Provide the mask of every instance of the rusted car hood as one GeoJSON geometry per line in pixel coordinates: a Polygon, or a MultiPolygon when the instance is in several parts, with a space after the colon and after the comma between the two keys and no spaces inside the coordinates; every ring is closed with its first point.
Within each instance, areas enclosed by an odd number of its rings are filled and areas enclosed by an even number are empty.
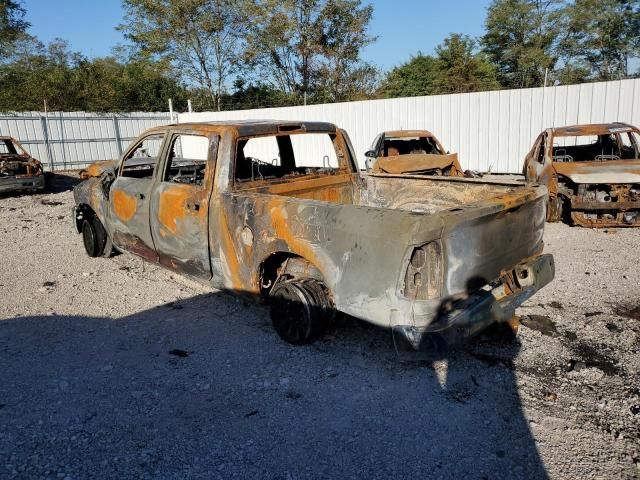
{"type": "Polygon", "coordinates": [[[562,175],[568,178],[575,183],[580,184],[617,184],[640,183],[640,161],[626,160],[619,161],[610,161],[598,162],[594,161],[576,162],[554,162],[553,166],[558,175],[562,175]]]}
{"type": "Polygon", "coordinates": [[[99,177],[107,171],[113,171],[116,165],[117,160],[104,160],[95,162],[79,172],[80,178],[85,179],[93,177],[99,177]]]}
{"type": "Polygon", "coordinates": [[[425,154],[413,154],[385,157],[378,158],[373,168],[373,173],[405,174],[419,172],[427,170],[439,169],[443,170],[453,165],[456,170],[461,173],[462,171],[458,162],[457,153],[445,155],[425,154]]]}
{"type": "Polygon", "coordinates": [[[0,155],[0,177],[4,177],[22,175],[37,175],[43,172],[41,163],[32,157],[25,155],[6,154],[4,155],[0,155]]]}

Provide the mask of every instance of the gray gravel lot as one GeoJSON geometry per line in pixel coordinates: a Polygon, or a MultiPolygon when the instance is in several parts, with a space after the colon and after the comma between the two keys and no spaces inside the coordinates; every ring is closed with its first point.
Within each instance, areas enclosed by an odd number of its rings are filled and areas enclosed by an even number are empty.
{"type": "Polygon", "coordinates": [[[435,362],[397,356],[387,332],[347,319],[322,340],[309,347],[295,348],[282,343],[271,328],[266,307],[231,295],[212,291],[126,254],[110,259],[90,259],[83,252],[80,236],[73,234],[70,217],[72,195],[62,177],[58,193],[0,198],[0,478],[257,478],[280,479],[331,478],[639,478],[640,466],[640,230],[596,231],[549,224],[545,235],[547,250],[556,256],[557,279],[517,311],[523,322],[515,342],[501,342],[485,336],[435,362]]]}

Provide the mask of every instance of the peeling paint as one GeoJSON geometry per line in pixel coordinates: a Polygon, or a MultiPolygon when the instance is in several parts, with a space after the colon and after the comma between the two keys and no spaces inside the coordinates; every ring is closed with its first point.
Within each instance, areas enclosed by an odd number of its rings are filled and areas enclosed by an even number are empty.
{"type": "Polygon", "coordinates": [[[116,190],[113,195],[114,212],[122,221],[127,222],[133,218],[137,209],[137,201],[135,197],[129,195],[125,192],[121,190],[116,190]]]}
{"type": "MultiPolygon", "coordinates": [[[[166,133],[165,139],[178,132],[219,138],[211,150],[203,185],[171,183],[164,178],[167,156],[159,159],[153,178],[116,178],[105,191],[103,179],[91,176],[74,189],[77,205],[92,205],[117,248],[139,254],[166,267],[199,278],[215,288],[268,295],[275,282],[283,278],[312,278],[323,283],[335,309],[384,327],[398,326],[397,321],[421,328],[439,320],[439,306],[446,298],[479,295],[479,278],[487,285],[502,284],[515,268],[530,268],[542,261],[547,275],[535,287],[540,288],[553,277],[551,260],[542,256],[546,188],[514,182],[487,182],[480,179],[382,174],[360,175],[348,138],[332,124],[309,122],[262,122],[183,124],[152,129],[143,135],[166,133]],[[332,170],[298,171],[286,176],[236,182],[234,165],[237,139],[266,135],[303,135],[310,132],[331,134],[340,165],[332,170]],[[407,273],[414,251],[430,244],[429,254],[438,256],[438,271],[429,276],[423,269],[419,273],[430,279],[428,295],[411,298],[407,292],[407,273]]],[[[517,303],[533,292],[518,287],[505,296],[517,303]]],[[[414,261],[416,272],[424,267],[414,261]]]]}
{"type": "Polygon", "coordinates": [[[622,123],[579,125],[547,129],[538,138],[525,159],[523,170],[527,181],[545,184],[549,190],[547,217],[549,221],[566,220],[585,227],[627,227],[640,226],[640,203],[637,192],[640,192],[640,132],[636,127],[622,123]],[[563,137],[597,137],[594,144],[566,145],[560,142],[563,137]]]}

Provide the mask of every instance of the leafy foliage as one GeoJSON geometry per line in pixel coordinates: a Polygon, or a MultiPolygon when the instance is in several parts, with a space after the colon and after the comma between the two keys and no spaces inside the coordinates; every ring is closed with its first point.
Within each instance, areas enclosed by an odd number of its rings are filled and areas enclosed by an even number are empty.
{"type": "Polygon", "coordinates": [[[496,89],[500,88],[498,81],[495,67],[487,61],[483,53],[476,51],[476,43],[470,37],[458,34],[452,34],[436,47],[436,57],[419,54],[403,65],[392,70],[383,83],[380,90],[381,96],[390,97],[460,93],[496,89]]]}
{"type": "Polygon", "coordinates": [[[609,80],[624,78],[630,74],[629,67],[630,58],[640,56],[640,3],[636,0],[576,0],[566,6],[563,12],[563,28],[564,34],[559,43],[559,51],[566,64],[563,69],[564,75],[573,74],[579,79],[609,80]]]}
{"type": "Polygon", "coordinates": [[[17,41],[25,34],[30,24],[24,20],[25,11],[20,2],[15,0],[0,0],[0,60],[8,56],[8,53],[17,41]]]}
{"type": "Polygon", "coordinates": [[[32,37],[27,36],[17,43],[10,62],[4,66],[0,75],[0,111],[42,110],[45,98],[50,110],[72,111],[76,110],[97,111],[165,111],[167,98],[173,98],[179,103],[186,104],[186,91],[172,75],[166,64],[148,61],[123,63],[114,57],[101,58],[90,60],[77,53],[70,51],[67,43],[59,39],[46,46],[32,37]]]}
{"type": "Polygon", "coordinates": [[[419,52],[416,56],[412,57],[408,62],[391,70],[383,82],[380,88],[381,95],[388,98],[430,95],[434,93],[434,79],[436,75],[436,61],[432,56],[424,55],[419,52]]]}
{"type": "Polygon", "coordinates": [[[360,59],[361,50],[375,40],[366,33],[373,14],[372,6],[361,6],[361,0],[260,0],[255,3],[252,28],[249,33],[246,57],[261,78],[287,94],[299,97],[315,95],[335,101],[352,99],[364,91],[370,90],[376,76],[376,69],[371,65],[362,63],[360,59]]]}
{"type": "Polygon", "coordinates": [[[560,0],[495,0],[489,7],[485,25],[486,29],[482,42],[491,62],[496,65],[501,85],[508,88],[525,88],[543,85],[546,69],[553,69],[557,61],[556,46],[560,28],[560,19],[564,11],[560,0]]]}
{"type": "Polygon", "coordinates": [[[127,111],[138,110],[166,110],[169,97],[178,109],[185,109],[188,98],[197,110],[242,109],[344,101],[383,97],[401,97],[542,86],[547,70],[551,85],[630,77],[640,55],[640,5],[637,0],[492,0],[487,12],[485,34],[479,39],[452,33],[429,55],[419,53],[381,77],[377,67],[362,60],[362,51],[377,39],[369,33],[374,8],[363,0],[123,0],[126,16],[119,28],[132,43],[107,57],[90,59],[70,49],[65,41],[58,39],[46,45],[29,34],[22,0],[0,0],[0,110],[42,110],[44,98],[51,110],[127,111]]]}
{"type": "Polygon", "coordinates": [[[437,54],[435,78],[433,82],[435,94],[453,93],[461,93],[499,89],[500,85],[497,79],[496,68],[488,62],[483,53],[474,53],[476,42],[468,36],[457,34],[452,34],[444,40],[444,42],[435,49],[437,54]]]}
{"type": "Polygon", "coordinates": [[[138,48],[138,53],[143,56],[156,56],[172,63],[176,70],[187,82],[202,88],[209,93],[216,109],[221,110],[225,85],[231,75],[237,72],[244,46],[244,39],[248,22],[247,12],[251,10],[249,2],[242,0],[122,0],[126,15],[125,22],[119,28],[138,48]]]}

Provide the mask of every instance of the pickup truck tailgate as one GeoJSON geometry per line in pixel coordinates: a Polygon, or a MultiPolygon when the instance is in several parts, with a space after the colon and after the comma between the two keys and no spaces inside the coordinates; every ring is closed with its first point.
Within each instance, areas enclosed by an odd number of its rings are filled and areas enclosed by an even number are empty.
{"type": "Polygon", "coordinates": [[[472,290],[498,278],[504,271],[512,268],[526,259],[541,252],[543,247],[543,236],[546,211],[546,191],[545,187],[527,186],[519,186],[507,194],[484,200],[476,204],[464,206],[457,211],[452,211],[448,213],[460,220],[445,222],[446,226],[442,236],[444,275],[443,295],[450,295],[472,290]]]}

